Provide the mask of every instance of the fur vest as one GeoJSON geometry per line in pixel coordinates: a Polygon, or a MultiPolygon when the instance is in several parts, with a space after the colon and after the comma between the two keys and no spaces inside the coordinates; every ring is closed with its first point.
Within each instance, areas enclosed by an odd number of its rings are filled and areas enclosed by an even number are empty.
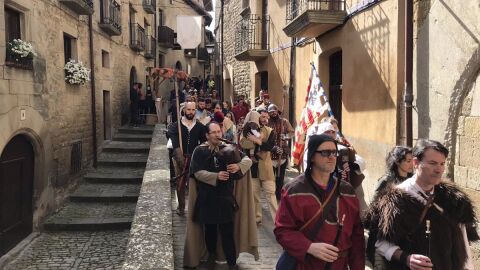
{"type": "MultiPolygon", "coordinates": [[[[443,182],[434,188],[434,203],[428,210],[424,219],[420,220],[421,214],[425,207],[423,203],[407,192],[392,185],[387,187],[384,194],[379,194],[372,203],[365,219],[367,227],[378,227],[377,239],[388,241],[397,245],[408,254],[421,254],[429,256],[433,263],[434,269],[451,270],[463,269],[468,257],[460,225],[464,223],[467,233],[468,241],[478,241],[479,237],[476,230],[476,218],[472,203],[465,193],[460,190],[452,183],[443,182]],[[428,240],[426,232],[426,220],[430,220],[430,240],[428,240]]],[[[404,266],[396,262],[390,262],[387,269],[404,269],[404,266]]]]}

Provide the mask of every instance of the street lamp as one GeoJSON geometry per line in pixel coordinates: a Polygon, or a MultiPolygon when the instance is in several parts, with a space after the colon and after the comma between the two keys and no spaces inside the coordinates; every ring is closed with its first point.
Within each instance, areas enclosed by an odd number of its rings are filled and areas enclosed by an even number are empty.
{"type": "Polygon", "coordinates": [[[208,53],[209,54],[213,54],[214,52],[215,46],[216,45],[212,43],[210,44],[205,45],[206,49],[208,53]]]}

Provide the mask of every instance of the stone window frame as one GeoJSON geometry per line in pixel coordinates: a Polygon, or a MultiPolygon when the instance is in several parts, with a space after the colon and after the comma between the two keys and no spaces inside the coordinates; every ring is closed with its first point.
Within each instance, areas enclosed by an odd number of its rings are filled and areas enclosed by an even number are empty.
{"type": "Polygon", "coordinates": [[[110,53],[107,51],[102,49],[101,51],[102,61],[102,67],[105,68],[109,69],[110,67],[110,53]]]}
{"type": "Polygon", "coordinates": [[[64,59],[65,65],[70,59],[74,60],[78,60],[77,42],[77,38],[74,36],[64,31],[62,36],[63,38],[63,47],[64,59]],[[70,48],[69,54],[68,56],[70,57],[67,57],[66,46],[68,45],[70,48]],[[67,40],[71,43],[69,44],[65,44],[67,40]]]}
{"type": "MultiPolygon", "coordinates": [[[[20,38],[24,41],[28,42],[33,43],[31,39],[32,38],[31,29],[31,18],[32,14],[31,11],[33,8],[33,4],[31,0],[5,0],[4,4],[2,8],[3,10],[2,17],[5,17],[5,9],[9,9],[14,11],[20,13],[20,38]]],[[[0,63],[3,65],[6,57],[6,44],[7,42],[6,29],[4,29],[4,43],[0,42],[0,47],[5,45],[5,49],[0,51],[0,63]]],[[[0,27],[6,28],[5,22],[5,18],[0,18],[0,27]]]]}
{"type": "Polygon", "coordinates": [[[164,26],[165,24],[165,13],[163,9],[159,8],[158,11],[158,26],[164,26]]]}

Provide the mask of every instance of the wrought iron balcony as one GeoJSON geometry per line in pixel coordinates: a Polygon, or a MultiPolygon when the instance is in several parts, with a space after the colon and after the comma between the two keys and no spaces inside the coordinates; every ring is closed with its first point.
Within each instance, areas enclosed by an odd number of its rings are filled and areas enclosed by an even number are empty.
{"type": "Polygon", "coordinates": [[[131,23],[130,26],[130,45],[131,49],[138,52],[143,51],[145,50],[146,36],[145,29],[138,24],[136,23],[131,23]]]}
{"type": "Polygon", "coordinates": [[[239,61],[257,61],[266,58],[270,54],[269,47],[270,18],[267,16],[263,18],[252,13],[250,16],[243,19],[237,23],[235,39],[235,58],[239,61]]]}
{"type": "Polygon", "coordinates": [[[199,45],[198,49],[198,53],[197,58],[198,58],[198,62],[202,63],[206,63],[209,59],[209,55],[207,49],[204,47],[200,47],[199,45]]]}
{"type": "Polygon", "coordinates": [[[145,50],[144,57],[148,59],[152,59],[155,57],[156,53],[156,39],[152,36],[148,37],[147,38],[146,46],[145,50]]]}
{"type": "Polygon", "coordinates": [[[154,14],[156,9],[156,0],[143,0],[143,7],[146,12],[150,14],[154,14]]]}
{"type": "Polygon", "coordinates": [[[7,66],[13,67],[21,69],[32,70],[33,68],[33,58],[29,57],[25,58],[20,57],[16,55],[7,49],[6,53],[5,64],[7,66]]]}
{"type": "Polygon", "coordinates": [[[345,7],[345,0],[287,0],[287,7],[286,14],[287,26],[282,30],[290,37],[316,37],[343,23],[347,15],[345,7]]]}
{"type": "Polygon", "coordinates": [[[93,2],[92,0],[60,0],[59,2],[63,4],[80,15],[90,15],[94,13],[94,9],[93,2]]]}
{"type": "Polygon", "coordinates": [[[121,20],[120,5],[114,0],[101,0],[100,9],[100,20],[99,27],[107,33],[112,36],[121,35],[121,20]]]}
{"type": "Polygon", "coordinates": [[[197,56],[197,49],[184,49],[184,53],[185,57],[192,58],[198,57],[197,56]]]}
{"type": "Polygon", "coordinates": [[[158,29],[157,37],[158,37],[158,45],[167,48],[173,48],[174,42],[175,36],[174,38],[174,33],[173,29],[172,29],[167,26],[159,26],[158,29]]]}

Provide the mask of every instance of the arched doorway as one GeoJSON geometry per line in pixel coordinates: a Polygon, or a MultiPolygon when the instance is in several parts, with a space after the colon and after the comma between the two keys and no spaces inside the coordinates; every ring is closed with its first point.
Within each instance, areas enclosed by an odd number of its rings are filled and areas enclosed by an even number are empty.
{"type": "Polygon", "coordinates": [[[177,61],[175,65],[175,69],[180,70],[182,70],[182,65],[180,61],[177,61]]]}
{"type": "Polygon", "coordinates": [[[29,140],[24,135],[17,135],[7,144],[0,157],[0,257],[6,253],[32,232],[32,227],[33,211],[32,207],[34,166],[34,153],[33,148],[29,140]]]}
{"type": "Polygon", "coordinates": [[[130,73],[130,88],[132,88],[134,83],[136,83],[138,81],[137,78],[137,73],[135,67],[132,67],[130,73]]]}

